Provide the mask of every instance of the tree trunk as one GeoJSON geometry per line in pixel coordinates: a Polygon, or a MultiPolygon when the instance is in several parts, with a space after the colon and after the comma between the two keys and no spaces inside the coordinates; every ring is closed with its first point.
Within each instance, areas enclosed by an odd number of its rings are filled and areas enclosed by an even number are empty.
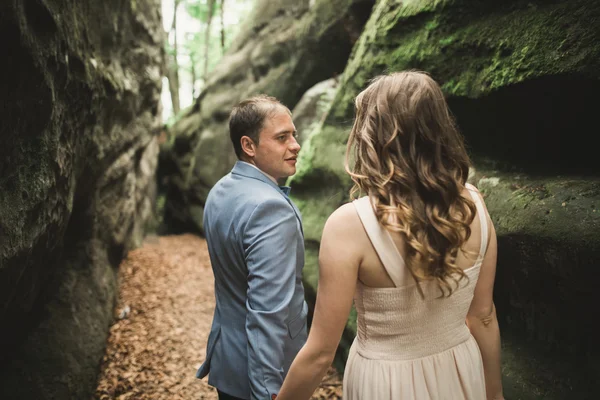
{"type": "Polygon", "coordinates": [[[172,58],[170,59],[167,77],[169,82],[169,89],[171,97],[173,112],[173,114],[177,114],[180,110],[179,91],[179,82],[177,69],[178,67],[175,60],[172,58]]]}
{"type": "Polygon", "coordinates": [[[220,36],[221,40],[221,48],[223,54],[225,51],[225,31],[224,16],[224,12],[225,0],[221,0],[220,11],[221,32],[220,36]]]}
{"type": "Polygon", "coordinates": [[[194,100],[195,96],[195,83],[197,79],[197,74],[195,66],[195,52],[191,51],[189,54],[191,70],[191,81],[192,83],[191,87],[192,97],[194,100]]]}
{"type": "Polygon", "coordinates": [[[206,80],[208,71],[209,49],[212,18],[214,13],[215,0],[208,0],[208,11],[206,28],[205,35],[205,44],[204,59],[203,78],[205,82],[206,80]]]}
{"type": "Polygon", "coordinates": [[[173,52],[169,63],[168,70],[169,90],[170,90],[173,112],[173,114],[178,114],[180,110],[179,87],[179,75],[178,71],[179,67],[178,62],[178,58],[177,23],[177,10],[181,0],[174,0],[174,12],[172,24],[170,32],[173,36],[173,52]]]}

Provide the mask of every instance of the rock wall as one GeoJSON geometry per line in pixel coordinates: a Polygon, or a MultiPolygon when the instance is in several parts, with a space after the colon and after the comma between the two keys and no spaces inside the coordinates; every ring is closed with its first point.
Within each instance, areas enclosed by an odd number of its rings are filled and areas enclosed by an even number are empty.
{"type": "Polygon", "coordinates": [[[600,179],[574,176],[543,176],[497,170],[482,160],[471,181],[482,191],[498,234],[498,263],[495,291],[495,301],[502,330],[504,351],[504,368],[506,372],[507,398],[522,395],[523,388],[535,398],[588,398],[600,372],[596,361],[600,356],[600,352],[595,345],[596,330],[591,326],[597,312],[587,306],[595,303],[596,283],[600,276],[598,269],[600,260],[600,179]]]}
{"type": "Polygon", "coordinates": [[[298,132],[298,141],[301,145],[306,143],[312,132],[318,128],[330,107],[338,86],[338,82],[337,78],[330,78],[330,79],[320,82],[305,92],[300,100],[296,105],[292,111],[294,124],[298,132]]]}
{"type": "Polygon", "coordinates": [[[174,139],[172,145],[164,150],[169,154],[161,157],[161,163],[169,172],[166,181],[165,223],[173,231],[202,231],[203,205],[210,188],[231,169],[236,159],[230,140],[227,126],[229,114],[233,106],[243,99],[256,94],[265,93],[276,97],[292,110],[305,91],[317,83],[342,72],[348,59],[353,45],[358,38],[374,4],[374,0],[259,0],[237,38],[214,72],[210,76],[206,86],[194,104],[171,129],[174,139]]]}
{"type": "Polygon", "coordinates": [[[0,340],[0,398],[15,399],[85,399],[92,395],[115,303],[117,268],[126,251],[141,242],[146,222],[151,217],[158,146],[153,132],[158,128],[163,51],[163,35],[159,0],[113,0],[102,2],[87,0],[6,0],[0,6],[0,36],[4,41],[3,73],[0,77],[0,107],[2,111],[0,159],[0,340]]]}
{"type": "MultiPolygon", "coordinates": [[[[298,174],[292,178],[292,196],[303,214],[307,252],[305,279],[311,288],[317,286],[317,252],[324,222],[334,209],[346,201],[351,183],[343,169],[345,145],[354,115],[353,99],[372,77],[387,71],[418,69],[427,71],[441,84],[475,161],[476,172],[471,180],[483,190],[499,235],[498,275],[495,294],[504,342],[504,373],[507,398],[587,398],[599,374],[595,361],[597,357],[587,306],[594,303],[593,286],[598,276],[597,267],[600,263],[600,219],[598,215],[600,170],[587,126],[595,126],[593,99],[600,84],[600,31],[593,29],[600,17],[600,3],[585,0],[544,2],[540,1],[477,2],[456,0],[406,1],[379,0],[340,79],[340,85],[325,119],[308,140],[301,155],[298,174]]],[[[339,351],[340,368],[356,330],[355,319],[351,317],[339,351]]]]}

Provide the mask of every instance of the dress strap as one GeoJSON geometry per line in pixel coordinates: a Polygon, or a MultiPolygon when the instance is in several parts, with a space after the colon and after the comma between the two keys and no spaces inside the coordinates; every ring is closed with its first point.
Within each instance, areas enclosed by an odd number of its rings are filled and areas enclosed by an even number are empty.
{"type": "Polygon", "coordinates": [[[403,287],[403,282],[405,267],[405,263],[396,246],[390,234],[378,221],[368,196],[354,200],[353,204],[356,209],[365,230],[386,271],[396,287],[403,287]]]}
{"type": "Polygon", "coordinates": [[[477,209],[477,213],[479,216],[480,221],[481,237],[481,241],[478,262],[482,261],[485,255],[487,249],[488,239],[488,231],[487,216],[483,204],[482,200],[477,189],[471,184],[468,183],[465,185],[472,197],[477,209]]]}

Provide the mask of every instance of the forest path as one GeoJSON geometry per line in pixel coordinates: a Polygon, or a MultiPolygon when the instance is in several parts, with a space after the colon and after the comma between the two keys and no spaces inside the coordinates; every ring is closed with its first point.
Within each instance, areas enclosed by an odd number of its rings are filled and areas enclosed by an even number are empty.
{"type": "MultiPolygon", "coordinates": [[[[145,400],[150,399],[162,400],[217,399],[217,392],[207,384],[207,379],[199,380],[194,376],[204,357],[214,309],[214,281],[205,240],[195,235],[187,234],[174,236],[148,237],[142,247],[130,252],[120,265],[119,276],[120,286],[115,323],[112,325],[94,399],[99,400],[119,399],[145,400]]],[[[341,399],[341,380],[335,370],[331,369],[311,399],[341,399]]]]}

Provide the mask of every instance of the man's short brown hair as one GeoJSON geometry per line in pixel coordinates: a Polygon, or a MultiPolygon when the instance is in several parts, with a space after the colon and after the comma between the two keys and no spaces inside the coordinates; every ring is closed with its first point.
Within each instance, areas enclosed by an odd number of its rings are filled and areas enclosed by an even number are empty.
{"type": "Polygon", "coordinates": [[[234,107],[230,114],[229,123],[230,138],[232,142],[236,155],[240,160],[242,155],[241,138],[248,135],[257,145],[259,142],[259,135],[263,127],[265,119],[276,111],[281,107],[291,115],[290,110],[278,100],[274,97],[266,95],[257,95],[242,101],[234,107]]]}

